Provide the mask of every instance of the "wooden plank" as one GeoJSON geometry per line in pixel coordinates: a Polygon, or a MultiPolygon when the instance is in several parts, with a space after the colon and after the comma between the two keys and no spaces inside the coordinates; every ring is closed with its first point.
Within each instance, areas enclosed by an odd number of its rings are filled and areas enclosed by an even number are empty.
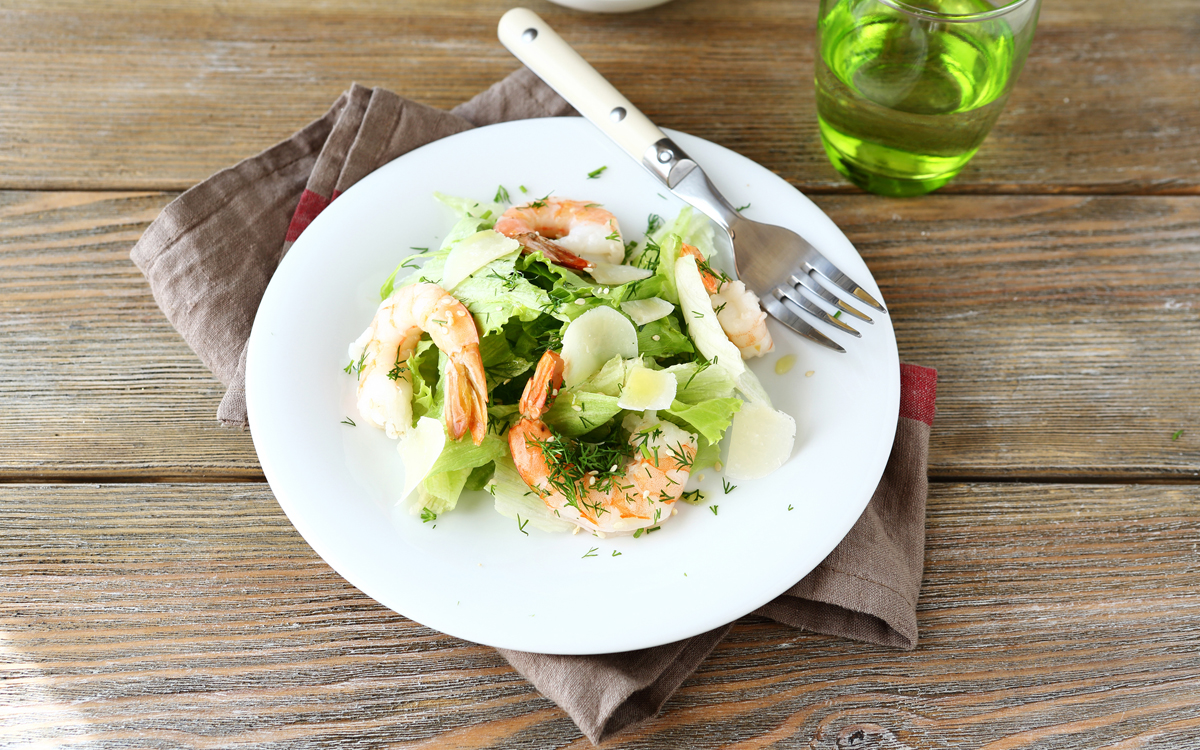
{"type": "MultiPolygon", "coordinates": [[[[407,747],[588,747],[572,724],[489,649],[436,633],[377,605],[342,580],[308,549],[261,485],[0,486],[0,671],[0,744],[126,747],[168,743],[179,747],[311,747],[315,742],[407,747]]],[[[1200,487],[938,484],[930,497],[925,581],[919,608],[921,643],[910,653],[799,632],[759,619],[745,619],[667,705],[662,716],[610,743],[614,747],[989,747],[1189,747],[1200,741],[1195,709],[1200,691],[1200,487]]]]}
{"type": "MultiPolygon", "coordinates": [[[[0,187],[51,189],[181,189],[287,136],[320,114],[352,81],[386,87],[433,106],[448,107],[465,100],[517,67],[495,37],[496,21],[511,3],[483,0],[402,3],[356,0],[328,6],[270,0],[206,3],[59,1],[11,4],[0,11],[0,68],[5,69],[6,94],[0,103],[0,187]]],[[[1191,0],[1161,1],[1152,13],[1118,0],[1057,0],[1044,7],[1033,51],[1007,110],[976,160],[946,192],[1197,192],[1200,188],[1200,109],[1194,107],[1200,69],[1191,0]]],[[[532,6],[657,122],[716,141],[756,160],[808,191],[854,191],[829,167],[817,135],[812,79],[817,2],[686,0],[637,14],[587,15],[534,0],[532,6]]]]}
{"type": "MultiPolygon", "coordinates": [[[[823,196],[817,201],[854,241],[884,288],[904,361],[939,368],[939,411],[932,437],[930,472],[934,477],[1103,477],[1108,479],[1194,477],[1200,473],[1200,407],[1195,363],[1200,360],[1200,199],[1189,197],[988,197],[940,196],[892,202],[871,196],[823,196]]],[[[0,192],[0,435],[0,478],[61,477],[199,477],[231,479],[261,477],[249,435],[219,427],[214,415],[223,390],[164,320],[127,250],[172,195],[157,194],[0,192]]]]}
{"type": "Polygon", "coordinates": [[[932,435],[930,474],[936,477],[1003,476],[1143,478],[1200,476],[1200,382],[1193,363],[1200,361],[1200,204],[1191,198],[1035,197],[968,198],[935,195],[910,201],[852,197],[822,197],[817,200],[856,245],[880,283],[894,320],[902,360],[939,369],[938,412],[932,435]]]}
{"type": "Polygon", "coordinates": [[[146,281],[129,259],[129,250],[172,195],[133,193],[33,193],[0,193],[0,436],[0,476],[11,479],[41,476],[197,476],[259,479],[261,475],[249,433],[221,427],[214,416],[224,390],[168,323],[151,296],[146,281]]]}

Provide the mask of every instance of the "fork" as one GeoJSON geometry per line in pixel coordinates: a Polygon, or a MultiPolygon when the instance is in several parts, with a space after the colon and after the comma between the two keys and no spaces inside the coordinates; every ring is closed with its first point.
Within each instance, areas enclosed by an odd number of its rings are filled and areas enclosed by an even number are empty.
{"type": "Polygon", "coordinates": [[[886,315],[884,307],[801,236],[785,228],[746,219],[720,194],[701,167],[592,67],[534,12],[523,8],[514,8],[503,14],[498,27],[499,38],[509,51],[681,199],[703,212],[726,231],[732,243],[739,279],[759,296],[763,309],[797,334],[843,354],[846,349],[811,325],[800,313],[858,338],[862,335],[839,317],[841,312],[870,324],[873,319],[845,302],[831,287],[886,315]],[[837,311],[832,315],[811,298],[816,297],[837,311]]]}

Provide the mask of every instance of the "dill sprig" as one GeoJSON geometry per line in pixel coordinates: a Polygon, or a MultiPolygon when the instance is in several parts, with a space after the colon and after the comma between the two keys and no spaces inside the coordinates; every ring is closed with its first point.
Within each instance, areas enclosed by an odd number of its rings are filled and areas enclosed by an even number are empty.
{"type": "Polygon", "coordinates": [[[566,498],[567,504],[581,511],[588,510],[596,517],[608,511],[598,502],[589,502],[589,493],[593,490],[603,493],[611,493],[633,450],[632,442],[621,439],[599,443],[594,443],[565,437],[550,427],[550,437],[536,442],[540,449],[549,469],[547,481],[551,488],[566,498]]]}
{"type": "Polygon", "coordinates": [[[510,196],[506,188],[500,184],[493,200],[494,203],[511,203],[510,196]]]}

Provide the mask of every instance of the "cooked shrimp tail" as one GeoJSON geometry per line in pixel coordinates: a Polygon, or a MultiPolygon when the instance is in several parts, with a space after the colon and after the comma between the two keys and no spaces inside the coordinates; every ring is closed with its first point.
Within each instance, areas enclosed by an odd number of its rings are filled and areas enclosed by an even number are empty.
{"type": "Polygon", "coordinates": [[[548,408],[547,402],[562,386],[565,363],[560,354],[548,349],[540,359],[533,375],[526,385],[519,403],[519,412],[525,419],[540,419],[548,408]]]}
{"type": "Polygon", "coordinates": [[[533,252],[541,252],[545,258],[558,265],[575,270],[584,271],[594,268],[595,264],[571,252],[557,243],[533,232],[528,232],[512,237],[522,245],[522,254],[529,254],[533,252]]]}
{"type": "Polygon", "coordinates": [[[486,380],[477,343],[464,347],[463,357],[450,359],[445,370],[446,385],[445,422],[451,437],[458,439],[469,431],[475,445],[481,444],[487,432],[486,380]]]}

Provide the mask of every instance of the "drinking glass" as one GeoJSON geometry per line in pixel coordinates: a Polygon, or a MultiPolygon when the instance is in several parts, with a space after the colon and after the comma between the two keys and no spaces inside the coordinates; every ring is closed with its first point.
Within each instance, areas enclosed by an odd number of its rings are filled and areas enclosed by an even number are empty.
{"type": "Polygon", "coordinates": [[[820,136],[833,166],[853,183],[869,191],[890,196],[920,195],[937,189],[953,178],[974,155],[1002,110],[1025,61],[1035,29],[1042,0],[820,0],[816,85],[820,136]]]}

